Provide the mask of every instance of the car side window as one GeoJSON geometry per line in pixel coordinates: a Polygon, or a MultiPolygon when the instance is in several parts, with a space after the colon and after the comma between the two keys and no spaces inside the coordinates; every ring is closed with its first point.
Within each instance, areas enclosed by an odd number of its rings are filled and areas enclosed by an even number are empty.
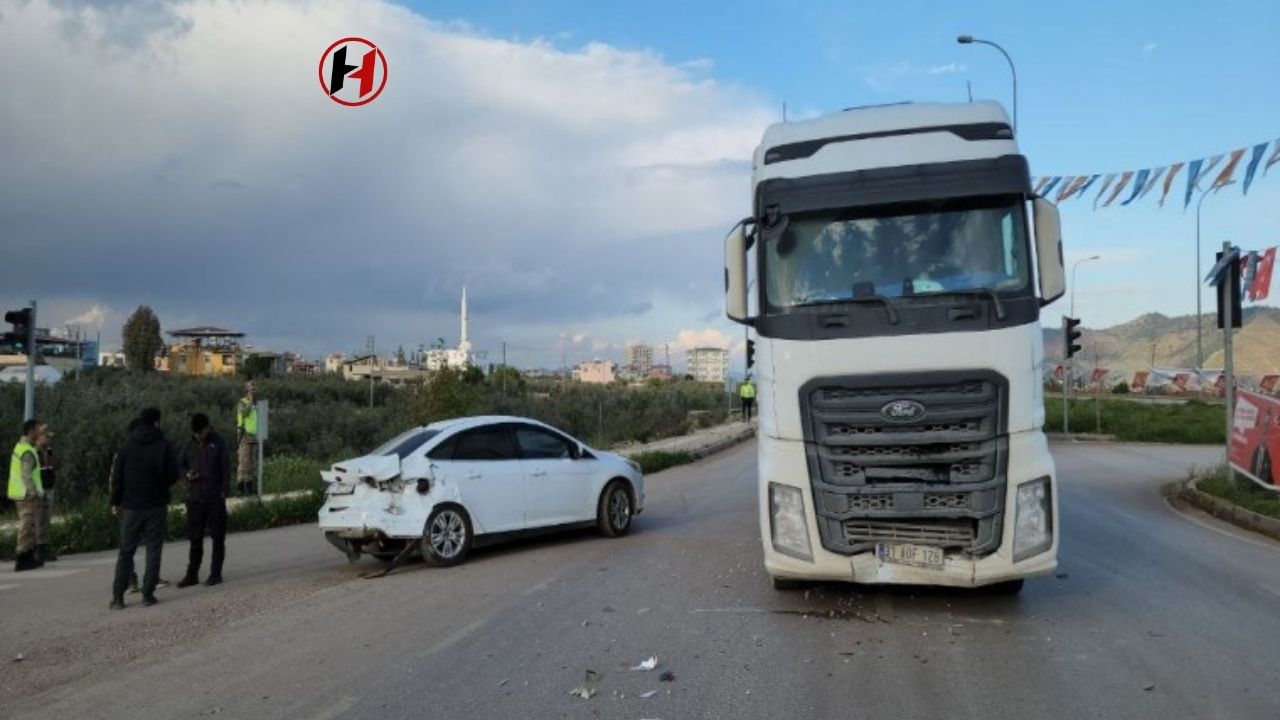
{"type": "Polygon", "coordinates": [[[526,459],[567,459],[573,456],[570,444],[564,438],[539,428],[524,426],[516,428],[516,436],[520,449],[522,457],[526,459]]]}
{"type": "Polygon", "coordinates": [[[453,460],[480,461],[512,460],[518,457],[510,430],[504,427],[472,429],[458,435],[454,440],[453,460]]]}
{"type": "Polygon", "coordinates": [[[432,460],[446,461],[453,459],[454,451],[456,444],[456,438],[450,438],[445,440],[428,452],[427,457],[432,460]]]}

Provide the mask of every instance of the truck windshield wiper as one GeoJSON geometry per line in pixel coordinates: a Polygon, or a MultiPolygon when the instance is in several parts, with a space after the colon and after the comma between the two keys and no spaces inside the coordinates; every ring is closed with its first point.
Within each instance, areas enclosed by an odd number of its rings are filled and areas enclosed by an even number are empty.
{"type": "Polygon", "coordinates": [[[895,303],[886,296],[877,294],[863,294],[841,301],[855,304],[876,303],[883,304],[887,311],[890,324],[899,324],[899,318],[895,303]]]}
{"type": "Polygon", "coordinates": [[[989,298],[993,304],[997,320],[1004,320],[1007,316],[1002,302],[997,291],[989,287],[977,287],[979,288],[946,290],[924,293],[920,295],[956,295],[989,298]]]}

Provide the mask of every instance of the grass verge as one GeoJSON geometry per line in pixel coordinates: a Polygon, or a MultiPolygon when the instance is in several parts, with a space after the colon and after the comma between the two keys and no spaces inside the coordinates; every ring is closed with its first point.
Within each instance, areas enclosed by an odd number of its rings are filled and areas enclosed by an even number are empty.
{"type": "MultiPolygon", "coordinates": [[[[1104,398],[1101,402],[1101,433],[1112,436],[1118,441],[1190,444],[1223,444],[1225,435],[1224,408],[1193,400],[1180,404],[1143,404],[1122,400],[1104,398]]],[[[1070,425],[1074,432],[1098,432],[1094,397],[1072,399],[1070,425]]],[[[1046,420],[1045,429],[1051,432],[1062,432],[1062,398],[1048,397],[1045,401],[1046,420]]]]}
{"type": "Polygon", "coordinates": [[[1240,507],[1268,517],[1280,519],[1280,492],[1269,490],[1262,488],[1245,478],[1239,478],[1233,482],[1228,480],[1225,466],[1219,466],[1211,472],[1201,477],[1195,486],[1201,491],[1213,495],[1240,507]]]}
{"type": "Polygon", "coordinates": [[[640,464],[642,472],[646,475],[659,472],[674,466],[691,463],[699,459],[693,453],[686,451],[665,451],[659,450],[642,452],[631,456],[631,459],[640,464]]]}

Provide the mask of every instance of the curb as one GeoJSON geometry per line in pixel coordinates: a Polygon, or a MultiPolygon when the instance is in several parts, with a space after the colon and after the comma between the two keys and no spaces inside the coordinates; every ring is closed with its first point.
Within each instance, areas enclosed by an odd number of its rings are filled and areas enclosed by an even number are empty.
{"type": "Polygon", "coordinates": [[[1271,518],[1240,507],[1225,500],[1199,490],[1196,486],[1197,478],[1191,478],[1186,481],[1171,483],[1162,488],[1162,494],[1183,500],[1219,519],[1230,523],[1236,526],[1265,536],[1280,542],[1280,519],[1271,518]]]}
{"type": "Polygon", "coordinates": [[[699,460],[727,449],[750,439],[754,438],[756,433],[754,428],[748,428],[732,435],[722,438],[702,447],[689,451],[692,456],[697,460],[699,460]]]}

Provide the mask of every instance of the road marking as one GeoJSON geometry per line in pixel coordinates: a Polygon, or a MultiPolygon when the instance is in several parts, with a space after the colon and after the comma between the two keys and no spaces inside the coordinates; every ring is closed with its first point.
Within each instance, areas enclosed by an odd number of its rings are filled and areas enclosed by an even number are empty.
{"type": "Polygon", "coordinates": [[[435,654],[456,644],[471,634],[483,627],[488,623],[488,617],[472,622],[450,635],[444,638],[420,654],[419,657],[426,657],[435,654]]]}
{"type": "Polygon", "coordinates": [[[0,585],[0,591],[11,589],[19,587],[19,584],[7,584],[3,585],[0,585]]]}
{"type": "Polygon", "coordinates": [[[338,698],[334,701],[333,705],[324,711],[312,717],[312,720],[329,720],[345,713],[355,706],[359,699],[351,696],[343,696],[338,698]]]}
{"type": "Polygon", "coordinates": [[[554,578],[547,578],[523,591],[522,595],[527,596],[532,595],[546,589],[554,578]]]}
{"type": "MultiPolygon", "coordinates": [[[[41,569],[30,571],[22,579],[26,580],[55,579],[67,577],[81,573],[86,570],[82,568],[80,569],[67,569],[63,570],[41,569]]],[[[13,575],[12,571],[2,574],[13,575]]]]}
{"type": "MultiPolygon", "coordinates": [[[[1268,550],[1275,550],[1278,544],[1274,542],[1265,542],[1241,534],[1249,531],[1230,526],[1233,530],[1222,528],[1193,516],[1190,512],[1183,512],[1172,506],[1171,502],[1165,501],[1163,504],[1168,511],[1181,518],[1200,527],[1221,535],[1268,550]]],[[[1193,512],[1203,512],[1197,508],[1193,512]]]]}

